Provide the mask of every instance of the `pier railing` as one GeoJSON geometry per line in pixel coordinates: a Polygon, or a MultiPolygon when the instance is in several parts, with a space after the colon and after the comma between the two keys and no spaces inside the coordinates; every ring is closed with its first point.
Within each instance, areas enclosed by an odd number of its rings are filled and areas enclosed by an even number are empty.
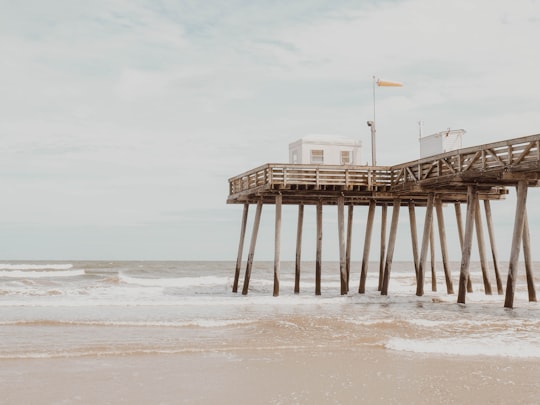
{"type": "Polygon", "coordinates": [[[349,166],[282,164],[266,164],[235,177],[229,179],[230,193],[231,195],[263,188],[289,188],[295,186],[313,189],[319,189],[331,186],[345,189],[362,188],[369,190],[388,187],[392,184],[392,173],[389,167],[383,166],[349,166]]]}
{"type": "Polygon", "coordinates": [[[540,134],[457,150],[398,165],[391,167],[392,175],[391,187],[397,188],[412,184],[427,183],[434,180],[442,183],[447,177],[466,177],[470,174],[474,176],[485,176],[512,171],[526,171],[532,169],[537,169],[540,161],[540,134]]]}
{"type": "Polygon", "coordinates": [[[511,182],[516,172],[525,172],[536,173],[540,172],[540,134],[452,151],[393,166],[372,166],[277,164],[266,164],[229,179],[229,191],[231,196],[263,190],[288,189],[320,190],[333,188],[334,190],[395,191],[406,190],[416,186],[432,187],[443,186],[449,182],[466,182],[472,180],[477,182],[497,177],[503,186],[504,177],[511,182]]]}

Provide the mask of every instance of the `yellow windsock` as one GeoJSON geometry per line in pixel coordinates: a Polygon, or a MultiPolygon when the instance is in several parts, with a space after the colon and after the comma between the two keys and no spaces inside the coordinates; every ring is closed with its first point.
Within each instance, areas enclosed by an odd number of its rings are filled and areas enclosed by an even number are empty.
{"type": "Polygon", "coordinates": [[[376,82],[379,87],[402,87],[403,85],[403,84],[399,82],[382,80],[378,79],[377,82],[376,82]]]}

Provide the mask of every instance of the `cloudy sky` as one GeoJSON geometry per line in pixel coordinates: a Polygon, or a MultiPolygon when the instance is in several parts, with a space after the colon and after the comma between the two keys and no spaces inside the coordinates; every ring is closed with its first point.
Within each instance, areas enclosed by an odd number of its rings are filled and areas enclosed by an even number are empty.
{"type": "MultiPolygon", "coordinates": [[[[364,161],[369,157],[369,128],[364,124],[373,114],[372,76],[405,82],[405,87],[377,89],[378,164],[393,164],[418,158],[418,121],[423,120],[425,135],[449,128],[466,130],[465,146],[540,133],[540,87],[537,68],[540,64],[540,1],[465,0],[447,1],[417,0],[358,1],[338,0],[260,1],[256,0],[146,1],[0,0],[0,178],[2,189],[0,217],[0,259],[235,259],[242,207],[226,205],[228,178],[266,162],[286,162],[288,143],[308,134],[334,134],[361,139],[365,146],[364,161]]],[[[260,258],[272,258],[272,209],[266,206],[257,253],[260,258]]],[[[514,203],[511,196],[495,213],[502,245],[511,230],[514,203]]],[[[293,259],[294,210],[285,209],[284,259],[293,259]]],[[[332,212],[326,218],[325,258],[335,258],[335,219],[332,212]]],[[[312,254],[315,240],[311,210],[306,211],[306,259],[312,254]]],[[[531,190],[529,204],[531,222],[538,208],[537,190],[531,190]]],[[[365,214],[360,208],[355,223],[357,235],[361,235],[365,214]]],[[[409,245],[396,247],[397,258],[410,259],[409,245]]],[[[361,257],[361,245],[352,256],[361,257]]],[[[409,227],[404,215],[402,228],[409,227]]]]}

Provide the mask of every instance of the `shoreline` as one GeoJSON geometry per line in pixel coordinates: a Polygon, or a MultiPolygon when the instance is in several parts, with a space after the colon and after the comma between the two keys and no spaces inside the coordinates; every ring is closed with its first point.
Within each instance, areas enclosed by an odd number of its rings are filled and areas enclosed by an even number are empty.
{"type": "Polygon", "coordinates": [[[500,357],[426,355],[400,352],[365,345],[348,348],[323,346],[300,350],[280,349],[246,349],[232,351],[145,355],[86,357],[72,358],[0,360],[0,377],[4,402],[9,403],[72,403],[220,403],[224,404],[259,403],[375,403],[486,403],[537,403],[540,397],[540,362],[534,360],[500,357]]]}

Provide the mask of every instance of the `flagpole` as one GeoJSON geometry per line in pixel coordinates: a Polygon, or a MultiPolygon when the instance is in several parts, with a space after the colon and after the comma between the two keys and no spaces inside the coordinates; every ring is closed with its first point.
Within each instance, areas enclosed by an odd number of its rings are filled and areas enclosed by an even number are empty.
{"type": "Polygon", "coordinates": [[[373,90],[373,121],[367,121],[367,125],[371,128],[371,136],[372,158],[372,166],[377,166],[376,155],[376,89],[375,91],[376,86],[391,87],[401,87],[404,85],[400,82],[397,82],[385,80],[376,79],[376,77],[372,75],[373,83],[372,82],[373,90]]]}
{"type": "Polygon", "coordinates": [[[370,127],[371,133],[371,139],[372,159],[372,166],[376,166],[376,110],[376,93],[375,89],[376,85],[376,80],[375,76],[372,77],[373,97],[373,120],[366,123],[370,127]]]}

